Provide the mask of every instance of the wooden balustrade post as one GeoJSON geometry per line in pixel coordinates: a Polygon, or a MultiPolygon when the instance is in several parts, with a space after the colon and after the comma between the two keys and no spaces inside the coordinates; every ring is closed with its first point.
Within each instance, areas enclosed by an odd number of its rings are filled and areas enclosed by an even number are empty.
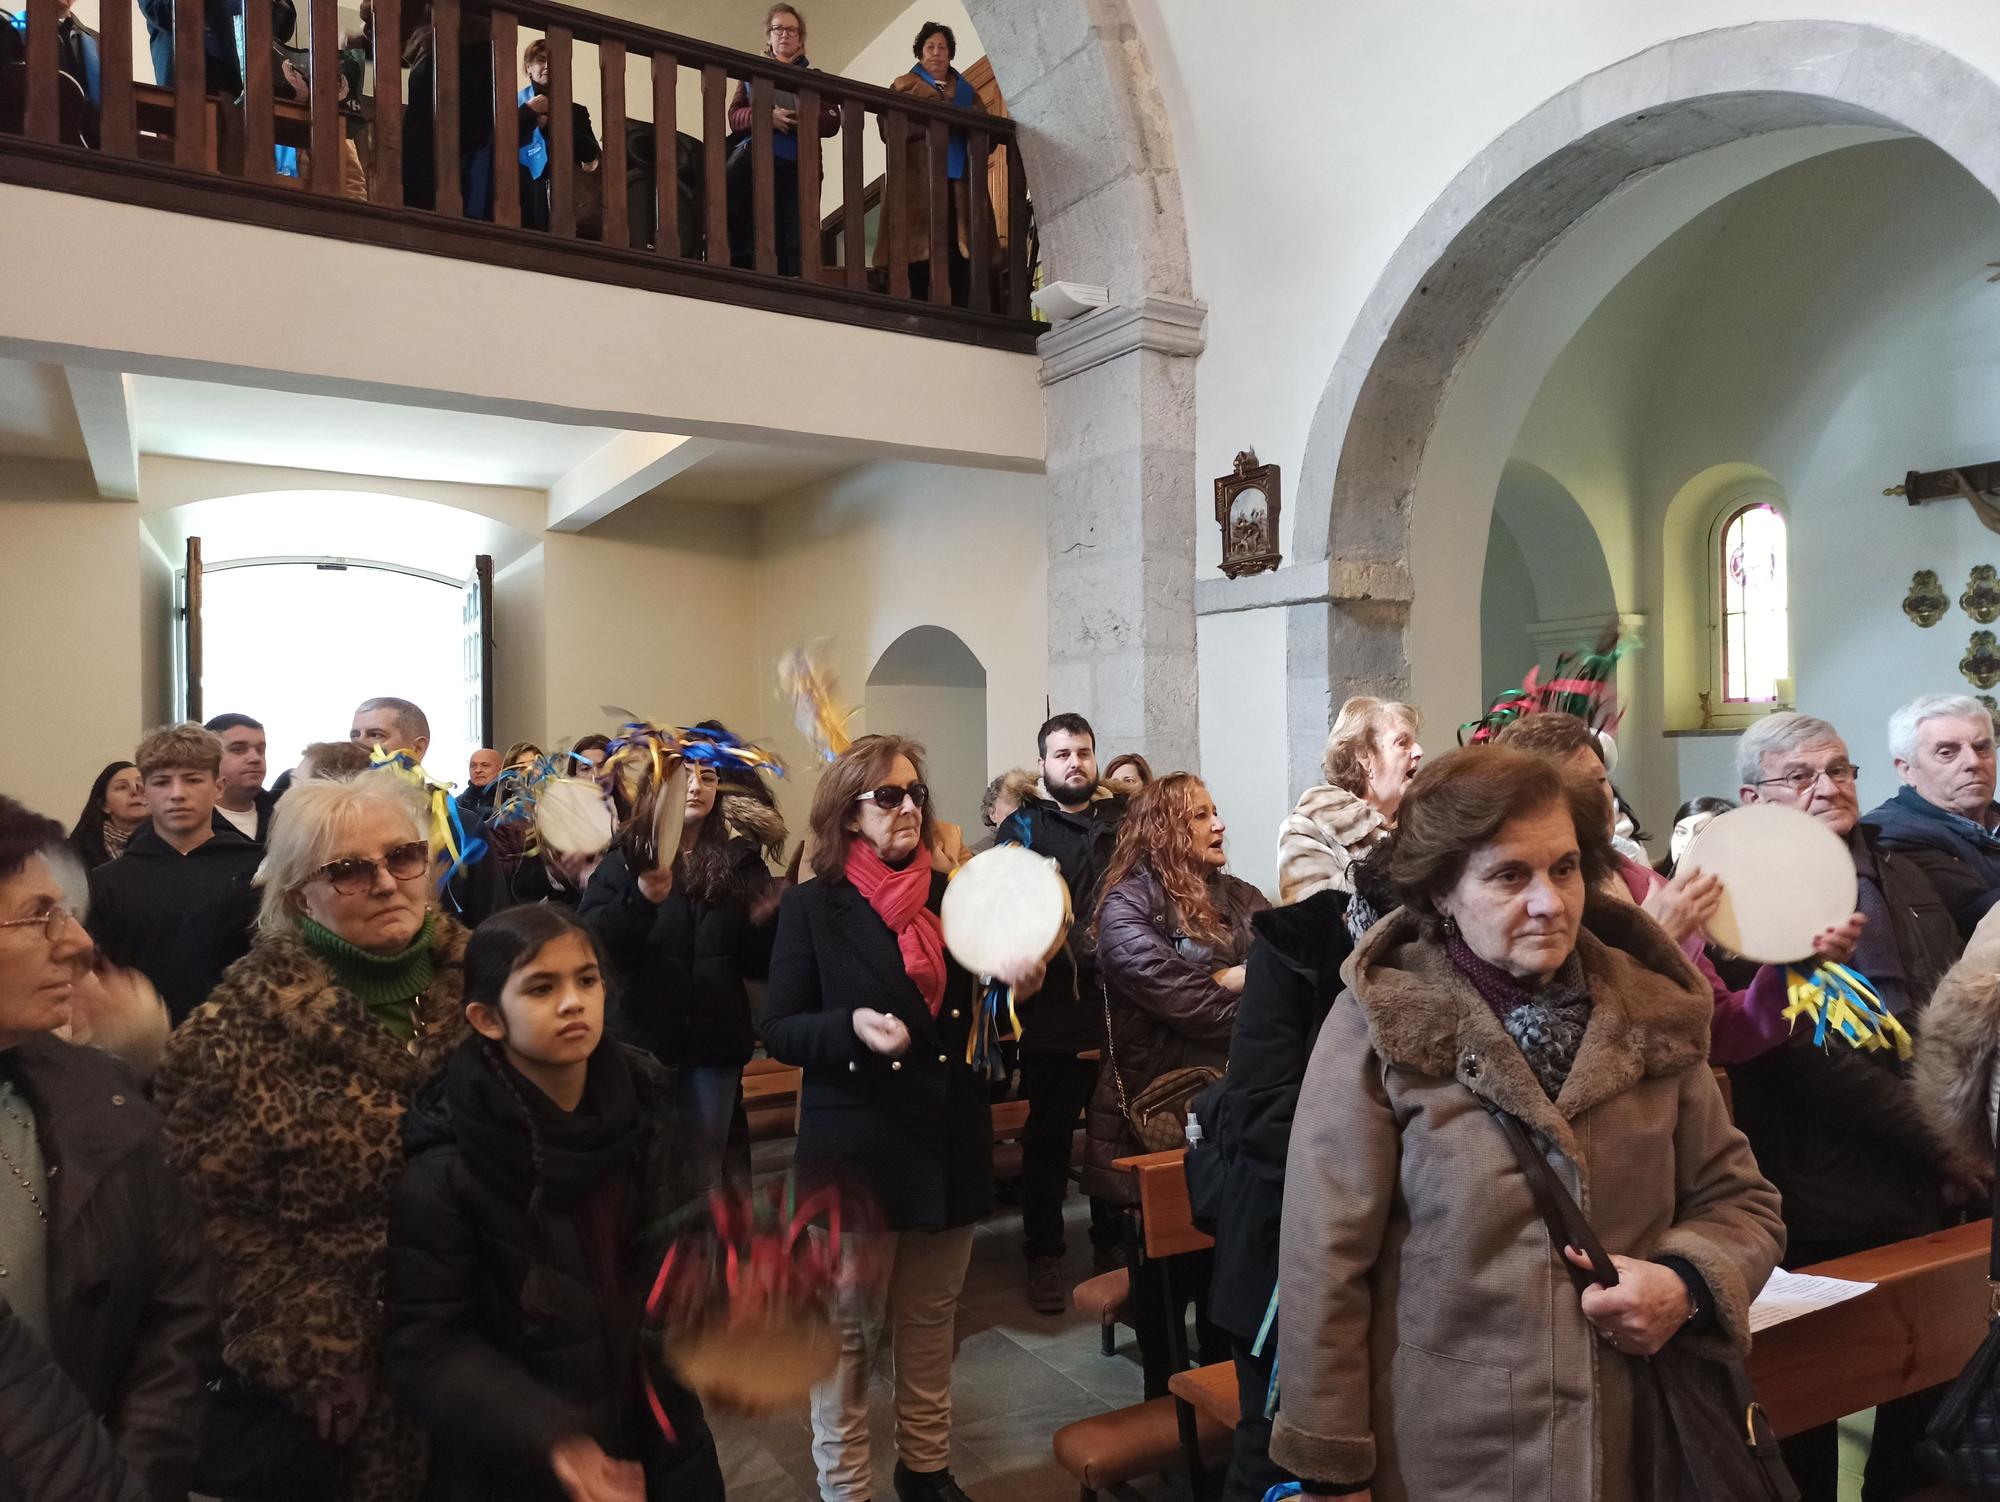
{"type": "Polygon", "coordinates": [[[727,192],[728,78],[721,65],[709,64],[702,68],[705,219],[705,260],[712,265],[728,265],[732,254],[728,231],[727,192]]]}
{"type": "Polygon", "coordinates": [[[1026,183],[1017,142],[1009,143],[1007,154],[1008,180],[1008,234],[1007,253],[1008,315],[1025,321],[1029,316],[1030,296],[1028,255],[1029,221],[1026,183]]]}
{"type": "Polygon", "coordinates": [[[435,209],[442,216],[455,218],[464,217],[464,204],[460,176],[460,19],[459,0],[433,0],[433,149],[436,190],[435,209]]]}
{"type": "Polygon", "coordinates": [[[968,229],[968,273],[969,307],[974,312],[990,312],[993,268],[993,218],[987,168],[991,139],[985,130],[969,130],[966,171],[970,218],[968,229]]]}
{"type": "MultiPolygon", "coordinates": [[[[268,185],[275,177],[274,73],[270,6],[250,3],[244,10],[245,87],[242,114],[242,162],[235,164],[246,181],[268,185]]],[[[309,27],[314,23],[309,14],[309,27]]]]}
{"type": "Polygon", "coordinates": [[[843,105],[842,136],[843,174],[842,228],[846,283],[851,290],[866,290],[869,257],[865,229],[864,135],[867,108],[860,100],[847,100],[843,105]]]}
{"type": "Polygon", "coordinates": [[[567,27],[551,26],[546,35],[549,53],[550,113],[547,135],[549,148],[550,232],[559,239],[575,238],[575,150],[572,66],[572,34],[567,27]]]}
{"type": "Polygon", "coordinates": [[[514,82],[519,73],[518,22],[513,13],[496,10],[491,15],[491,53],[494,80],[494,136],[493,155],[494,223],[508,227],[521,226],[521,191],[518,89],[514,82]]]}
{"type": "Polygon", "coordinates": [[[27,16],[24,133],[29,140],[53,144],[59,137],[59,55],[57,31],[60,15],[56,0],[27,0],[27,16]]]}
{"type": "Polygon", "coordinates": [[[371,127],[372,156],[371,199],[376,203],[399,207],[402,202],[402,129],[404,113],[400,0],[374,0],[374,106],[371,127]]]}
{"type": "Polygon", "coordinates": [[[758,272],[768,275],[776,274],[774,124],[775,88],[771,79],[761,75],[751,82],[752,127],[751,142],[754,266],[758,272]]]}
{"type": "Polygon", "coordinates": [[[629,244],[629,222],[627,192],[626,50],[622,42],[607,39],[599,43],[603,121],[600,169],[602,180],[602,243],[622,247],[629,244]]]}
{"type": "MultiPolygon", "coordinates": [[[[338,25],[337,0],[309,0],[311,190],[326,196],[340,195],[344,123],[339,113],[338,25]]],[[[245,0],[245,12],[262,8],[258,0],[245,0]]]]}
{"type": "Polygon", "coordinates": [[[949,128],[943,121],[930,120],[927,132],[927,175],[929,272],[929,301],[934,305],[949,305],[951,298],[949,271],[951,256],[955,248],[955,236],[950,229],[949,128]]]}
{"type": "Polygon", "coordinates": [[[678,60],[673,53],[660,52],[651,57],[652,70],[655,167],[653,188],[656,196],[654,248],[658,254],[680,257],[680,207],[678,165],[678,60]]]}
{"type": "Polygon", "coordinates": [[[132,158],[137,150],[132,42],[134,5],[131,0],[110,0],[100,8],[100,145],[107,154],[132,158]]]}
{"type": "Polygon", "coordinates": [[[197,171],[205,165],[207,150],[205,110],[206,71],[203,0],[174,0],[174,166],[197,171]]]}
{"type": "Polygon", "coordinates": [[[816,284],[822,280],[822,239],[820,231],[821,216],[822,150],[819,132],[820,96],[817,89],[805,86],[797,92],[797,192],[796,205],[800,247],[800,275],[803,280],[816,284]]]}
{"type": "Polygon", "coordinates": [[[909,267],[910,247],[904,234],[906,201],[910,192],[908,161],[908,117],[899,110],[886,111],[886,162],[878,236],[886,242],[889,273],[888,287],[891,295],[906,300],[910,295],[909,267]]]}

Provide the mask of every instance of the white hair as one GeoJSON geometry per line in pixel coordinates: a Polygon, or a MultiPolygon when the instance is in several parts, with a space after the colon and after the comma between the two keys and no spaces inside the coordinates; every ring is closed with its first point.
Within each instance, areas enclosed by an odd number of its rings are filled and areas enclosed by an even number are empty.
{"type": "Polygon", "coordinates": [[[428,838],[429,810],[415,791],[392,770],[373,770],[346,780],[309,779],[295,782],[282,800],[271,822],[266,854],[253,881],[261,890],[257,928],[261,936],[272,937],[298,932],[299,893],[317,870],[342,856],[342,847],[367,813],[385,811],[408,822],[412,839],[428,838]]]}
{"type": "Polygon", "coordinates": [[[1834,726],[1825,720],[1791,711],[1779,711],[1759,719],[1739,738],[1735,756],[1735,767],[1739,786],[1753,786],[1764,777],[1764,758],[1768,755],[1786,752],[1827,740],[1845,741],[1834,726]]]}
{"type": "Polygon", "coordinates": [[[1991,718],[1985,706],[1971,695],[1934,693],[1919,696],[1895,711],[1888,724],[1888,744],[1892,758],[1908,763],[1915,761],[1919,727],[1929,720],[1943,718],[1960,718],[1989,723],[1991,718]]]}

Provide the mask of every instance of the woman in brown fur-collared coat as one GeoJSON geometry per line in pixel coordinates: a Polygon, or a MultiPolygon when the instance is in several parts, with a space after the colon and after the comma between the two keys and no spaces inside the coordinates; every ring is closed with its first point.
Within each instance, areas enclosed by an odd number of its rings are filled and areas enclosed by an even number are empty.
{"type": "Polygon", "coordinates": [[[225,1365],[195,1486],[202,1492],[254,1502],[414,1502],[426,1480],[421,1433],[393,1407],[378,1373],[389,1204],[404,1164],[403,1113],[417,1088],[436,1077],[465,1031],[461,1002],[464,931],[428,907],[432,869],[419,814],[404,787],[377,773],[350,782],[308,781],[290,792],[256,880],[263,889],[259,941],[172,1037],[155,1085],[172,1159],[201,1211],[220,1282],[225,1365]]]}
{"type": "Polygon", "coordinates": [[[1623,1502],[1632,1497],[1632,1364],[1673,1340],[1708,1358],[1748,1352],[1747,1311],[1783,1249],[1778,1199],[1730,1121],[1707,1062],[1710,993],[1679,949],[1642,912],[1587,897],[1611,859],[1599,796],[1526,753],[1483,747],[1449,755],[1417,776],[1403,804],[1389,870],[1406,905],[1376,926],[1353,956],[1307,1067],[1289,1147],[1280,1248],[1280,1402],[1269,1453],[1314,1495],[1341,1493],[1388,1502],[1623,1502]],[[1578,1294],[1490,1105],[1522,1119],[1615,1258],[1620,1283],[1578,1294]]]}

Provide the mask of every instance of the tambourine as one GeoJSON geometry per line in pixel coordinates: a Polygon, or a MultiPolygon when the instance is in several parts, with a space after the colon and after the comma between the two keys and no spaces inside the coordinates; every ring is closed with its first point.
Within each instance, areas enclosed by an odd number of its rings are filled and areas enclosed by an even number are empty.
{"type": "Polygon", "coordinates": [[[1014,975],[1054,956],[1064,943],[1073,916],[1068,888],[1055,862],[1024,847],[1002,844],[974,856],[952,874],[940,907],[944,941],[953,958],[985,984],[967,1040],[966,1063],[990,1079],[998,1079],[1004,1067],[996,1045],[1023,1037],[1012,987],[993,980],[996,975],[1014,975]]]}
{"type": "MultiPolygon", "coordinates": [[[[802,1195],[790,1178],[753,1189],[720,1188],[685,1216],[665,1254],[646,1304],[646,1318],[668,1372],[705,1402],[739,1412],[766,1413],[799,1402],[833,1373],[839,1358],[838,1312],[843,1298],[854,1296],[860,1280],[881,1272],[843,1252],[843,1233],[871,1229],[879,1219],[864,1200],[827,1187],[802,1195]]],[[[649,1379],[646,1392],[656,1421],[671,1438],[672,1426],[649,1379]]]]}
{"type": "Polygon", "coordinates": [[[690,770],[686,761],[676,756],[665,758],[659,775],[645,780],[635,804],[629,828],[628,844],[634,871],[655,870],[673,863],[679,851],[686,818],[686,801],[690,770]]]}
{"type": "Polygon", "coordinates": [[[1817,819],[1785,804],[1753,803],[1718,815],[1691,840],[1679,863],[1680,869],[1697,868],[1720,879],[1723,889],[1722,903],[1705,928],[1706,936],[1723,949],[1759,964],[1790,964],[1812,957],[1817,935],[1846,921],[1857,908],[1858,882],[1851,853],[1838,835],[1817,819]]]}
{"type": "Polygon", "coordinates": [[[999,845],[975,855],[953,874],[940,905],[944,942],[955,959],[970,973],[981,978],[1013,973],[1052,956],[1060,949],[1073,917],[1068,889],[1055,862],[1021,845],[999,845]]]}
{"type": "Polygon", "coordinates": [[[598,855],[610,846],[614,831],[613,809],[603,791],[593,780],[554,775],[540,782],[533,794],[533,823],[541,848],[557,855],[598,855]]]}

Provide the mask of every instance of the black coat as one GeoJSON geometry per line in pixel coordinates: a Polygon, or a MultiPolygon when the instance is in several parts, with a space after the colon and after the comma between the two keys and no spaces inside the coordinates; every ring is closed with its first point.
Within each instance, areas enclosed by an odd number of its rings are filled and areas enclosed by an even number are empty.
{"type": "MultiPolygon", "coordinates": [[[[780,907],[762,1035],[771,1057],[804,1067],[796,1164],[803,1176],[857,1183],[872,1192],[892,1229],[945,1229],[976,1223],[992,1206],[992,1127],[987,1084],[965,1061],[975,1002],[973,979],[949,957],[946,992],[936,1019],[904,969],[896,937],[854,886],[842,878],[817,878],[787,892],[780,907]],[[854,1034],[851,1015],[859,1007],[887,1012],[903,1021],[913,1040],[904,1058],[892,1061],[870,1051],[854,1034]]],[[[933,873],[929,906],[938,909],[947,878],[933,873]]]]}
{"type": "Polygon", "coordinates": [[[0,1302],[0,1498],[53,1502],[116,1497],[121,1502],[185,1502],[204,1407],[203,1379],[216,1358],[213,1295],[199,1220],[164,1158],[160,1121],[133,1080],[108,1055],[48,1038],[36,1038],[0,1057],[32,1109],[48,1174],[49,1350],[0,1302]]]}
{"type": "Polygon", "coordinates": [[[658,1227],[687,1197],[673,1138],[669,1078],[651,1059],[607,1041],[593,1058],[584,1108],[618,1127],[583,1154],[530,1147],[529,1102],[547,1134],[564,1114],[517,1074],[503,1084],[488,1043],[474,1038],[461,1047],[443,1076],[421,1091],[404,1119],[408,1164],[391,1212],[387,1291],[387,1363],[399,1400],[434,1437],[428,1496],[435,1502],[562,1502],[565,1494],[546,1465],[549,1450],[560,1437],[588,1433],[612,1456],[646,1464],[649,1498],[720,1502],[723,1486],[699,1402],[656,1372],[654,1382],[677,1432],[670,1445],[647,1411],[640,1380],[642,1310],[662,1242],[658,1227]],[[614,1176],[624,1177],[622,1314],[605,1312],[575,1211],[578,1199],[614,1176]]]}
{"type": "Polygon", "coordinates": [[[1354,947],[1345,922],[1349,895],[1328,888],[1295,905],[1262,911],[1252,920],[1255,935],[1228,1055],[1228,1072],[1202,1124],[1205,1139],[1219,1155],[1223,1193],[1217,1224],[1209,1316],[1219,1327],[1248,1342],[1256,1338],[1275,1288],[1286,1159],[1303,1077],[1321,1026],[1342,989],[1340,970],[1354,947]]]}
{"type": "Polygon", "coordinates": [[[766,977],[775,931],[774,923],[752,924],[749,907],[769,889],[772,879],[754,838],[736,837],[727,846],[744,891],[739,899],[710,904],[685,892],[680,878],[658,906],[646,900],[623,852],[613,851],[600,865],[584,895],[578,913],[596,934],[615,981],[612,1028],[621,1040],[650,1053],[667,1065],[742,1066],[754,1053],[755,1035],[746,980],[766,977]]]}
{"type": "Polygon", "coordinates": [[[1070,813],[1050,799],[1036,797],[1003,822],[996,832],[995,844],[1020,844],[1056,861],[1070,892],[1073,922],[1063,947],[1050,959],[1041,992],[1020,1004],[1023,1049],[1030,1052],[1074,1054],[1103,1047],[1102,1009],[1095,948],[1090,936],[1102,877],[1109,864],[1127,805],[1123,796],[1096,797],[1081,813],[1070,813]]]}
{"type": "Polygon", "coordinates": [[[232,830],[216,834],[184,856],[165,842],[148,823],[133,833],[121,857],[91,871],[89,929],[100,950],[115,964],[142,971],[160,993],[176,1026],[209,996],[227,967],[249,951],[259,898],[251,883],[265,850],[232,830]]]}
{"type": "Polygon", "coordinates": [[[1968,936],[2000,895],[2000,836],[1976,830],[1967,822],[1930,803],[1907,784],[1895,796],[1866,815],[1864,821],[1878,830],[1883,848],[1908,855],[1922,868],[1951,911],[1963,935],[1968,936]]]}

